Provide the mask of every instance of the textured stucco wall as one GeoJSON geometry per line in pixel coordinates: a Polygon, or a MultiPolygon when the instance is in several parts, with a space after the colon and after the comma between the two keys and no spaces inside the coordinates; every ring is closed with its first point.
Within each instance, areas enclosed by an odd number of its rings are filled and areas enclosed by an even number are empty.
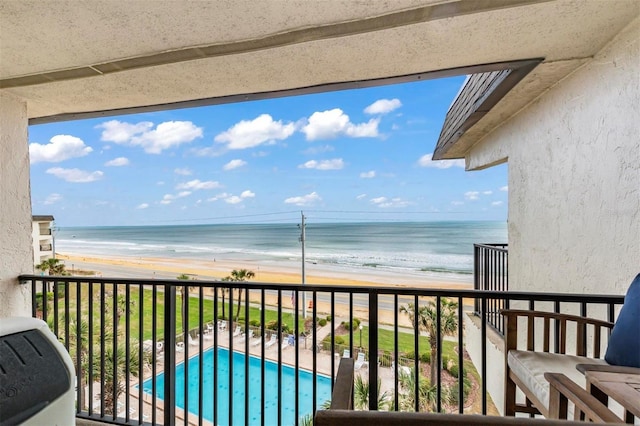
{"type": "Polygon", "coordinates": [[[0,237],[0,317],[17,316],[30,316],[30,287],[19,285],[17,278],[22,273],[33,273],[32,230],[30,190],[30,171],[28,149],[27,104],[12,96],[0,91],[0,237]]]}
{"type": "Polygon", "coordinates": [[[476,168],[507,158],[509,165],[509,267],[511,289],[533,291],[623,294],[633,278],[640,270],[640,21],[636,20],[584,66],[566,78],[474,147],[467,158],[469,168],[476,168]]]}

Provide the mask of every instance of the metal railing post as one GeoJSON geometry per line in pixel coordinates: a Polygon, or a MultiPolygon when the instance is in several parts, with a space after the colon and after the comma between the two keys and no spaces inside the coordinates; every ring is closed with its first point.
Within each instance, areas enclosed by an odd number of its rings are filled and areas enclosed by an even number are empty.
{"type": "Polygon", "coordinates": [[[176,286],[170,283],[166,283],[164,287],[164,296],[165,300],[164,307],[164,328],[165,346],[164,379],[164,426],[175,426],[175,382],[176,338],[175,334],[176,326],[176,286]]]}
{"type": "Polygon", "coordinates": [[[378,326],[378,292],[374,289],[370,289],[369,294],[369,379],[369,411],[377,411],[378,409],[377,403],[378,399],[377,393],[378,389],[377,382],[378,384],[378,326]]]}

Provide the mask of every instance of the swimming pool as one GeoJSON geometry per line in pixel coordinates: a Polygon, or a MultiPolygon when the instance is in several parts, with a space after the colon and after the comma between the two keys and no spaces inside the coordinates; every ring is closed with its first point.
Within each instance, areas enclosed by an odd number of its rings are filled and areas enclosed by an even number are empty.
{"type": "MultiPolygon", "coordinates": [[[[217,420],[219,425],[228,425],[229,417],[229,351],[224,348],[218,348],[218,367],[214,366],[213,349],[206,350],[203,354],[203,410],[201,414],[204,419],[213,422],[213,398],[217,396],[217,420]],[[213,370],[217,370],[218,392],[213,389],[213,370]]],[[[233,353],[233,424],[245,425],[245,356],[241,353],[233,353]]],[[[261,403],[261,358],[249,356],[249,425],[259,425],[263,414],[261,403]]],[[[265,425],[277,424],[277,413],[278,395],[277,391],[278,375],[278,364],[265,359],[265,400],[264,405],[265,425]]],[[[295,369],[282,364],[282,425],[293,425],[295,421],[295,369]]],[[[189,358],[188,367],[188,411],[199,416],[198,386],[200,374],[199,367],[199,355],[189,358]]],[[[299,394],[297,399],[299,406],[299,417],[312,413],[312,392],[313,376],[309,371],[299,370],[299,394]]],[[[316,402],[318,407],[331,397],[331,380],[328,376],[316,375],[316,402]]],[[[176,406],[184,410],[185,364],[181,363],[176,366],[176,406]]],[[[156,375],[156,389],[158,398],[164,399],[164,373],[156,375]]],[[[143,385],[144,391],[151,394],[152,379],[147,379],[143,385]]]]}

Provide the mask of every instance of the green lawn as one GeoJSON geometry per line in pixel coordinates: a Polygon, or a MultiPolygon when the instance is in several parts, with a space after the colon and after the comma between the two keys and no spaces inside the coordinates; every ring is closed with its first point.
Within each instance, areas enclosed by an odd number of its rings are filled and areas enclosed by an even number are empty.
{"type": "MultiPolygon", "coordinates": [[[[164,339],[164,292],[157,290],[154,304],[153,293],[152,289],[143,289],[143,297],[141,303],[139,289],[133,286],[130,291],[130,332],[133,337],[137,337],[139,333],[139,312],[143,310],[143,332],[142,341],[153,338],[152,319],[155,313],[156,323],[156,339],[160,340],[164,339]]],[[[200,302],[202,301],[202,324],[213,322],[213,296],[206,296],[202,299],[198,297],[189,297],[188,316],[188,325],[190,330],[198,330],[200,322],[200,302]]],[[[394,331],[380,328],[378,332],[379,350],[394,353],[394,331]]],[[[414,337],[413,332],[398,332],[398,353],[414,352],[414,337]]],[[[360,343],[360,329],[353,330],[353,343],[356,348],[361,345],[367,349],[369,345],[369,326],[363,326],[360,343]]],[[[95,324],[99,323],[100,293],[100,287],[96,284],[93,289],[93,316],[95,324]]],[[[176,298],[176,334],[182,334],[182,297],[178,294],[176,298]]],[[[89,289],[87,284],[82,284],[81,290],[82,308],[85,315],[88,308],[89,289]]],[[[455,357],[455,342],[443,341],[443,356],[455,357]]],[[[264,312],[266,325],[272,321],[277,321],[277,309],[273,307],[267,307],[264,312]]],[[[69,286],[70,312],[75,311],[76,301],[76,289],[74,284],[69,286]]],[[[287,325],[292,331],[294,322],[292,312],[282,312],[282,323],[287,325]]],[[[429,344],[426,336],[419,336],[419,354],[429,352],[429,344]]],[[[249,321],[260,321],[260,309],[250,305],[249,312],[249,321]]],[[[243,304],[240,309],[239,322],[245,324],[245,310],[243,293],[243,304]]],[[[228,296],[225,301],[225,317],[230,317],[228,296]]],[[[219,296],[218,303],[218,319],[222,317],[222,302],[219,296]]],[[[304,331],[304,319],[299,317],[299,330],[304,331]]],[[[233,306],[233,317],[237,310],[237,294],[233,306]]],[[[120,327],[125,327],[125,320],[124,315],[120,320],[120,327]]],[[[119,290],[118,296],[124,298],[126,292],[119,290]]],[[[349,344],[349,335],[344,335],[347,345],[349,344]]],[[[63,299],[59,299],[60,308],[62,309],[63,299]]],[[[112,296],[107,295],[105,299],[110,300],[112,296]]],[[[51,309],[54,305],[50,302],[51,309]]],[[[198,293],[191,293],[194,296],[198,293]]]]}

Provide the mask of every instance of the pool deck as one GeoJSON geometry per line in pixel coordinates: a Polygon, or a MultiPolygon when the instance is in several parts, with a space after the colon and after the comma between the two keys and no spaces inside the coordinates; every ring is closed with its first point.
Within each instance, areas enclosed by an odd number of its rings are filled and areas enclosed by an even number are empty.
{"type": "MultiPolygon", "coordinates": [[[[311,339],[307,339],[306,349],[304,342],[298,347],[276,343],[267,348],[270,334],[267,330],[264,341],[260,342],[260,338],[250,338],[249,343],[249,355],[260,358],[262,354],[262,346],[265,345],[265,359],[277,363],[279,354],[282,365],[295,366],[296,348],[299,352],[298,363],[300,369],[313,371],[314,356],[311,339]]],[[[320,374],[335,377],[339,366],[340,354],[336,353],[332,355],[325,351],[317,351],[315,355],[315,371],[320,374]],[[334,373],[331,372],[332,358],[334,362],[334,373]]],[[[200,338],[196,337],[188,344],[181,345],[176,348],[176,364],[183,362],[186,354],[190,358],[200,353],[200,338]]],[[[130,398],[130,419],[137,420],[138,416],[137,410],[139,406],[138,396],[139,392],[139,381],[136,377],[131,383],[129,388],[130,398]]],[[[392,368],[379,367],[379,376],[382,382],[381,391],[392,390],[394,381],[392,368]]],[[[153,400],[151,396],[143,392],[143,420],[152,421],[153,400]]],[[[230,338],[229,331],[217,329],[217,347],[229,349],[230,338]]],[[[234,352],[245,353],[246,347],[244,336],[240,335],[236,336],[231,335],[234,352]]],[[[204,351],[213,347],[214,339],[213,332],[202,334],[202,347],[204,351]]],[[[316,329],[316,340],[318,344],[331,332],[331,327],[328,323],[326,326],[316,329]]],[[[203,425],[214,425],[204,419],[200,420],[198,416],[189,413],[188,418],[188,425],[199,425],[201,420],[203,425]]],[[[162,421],[163,416],[163,400],[156,399],[155,420],[162,421]]],[[[184,423],[184,410],[176,408],[176,417],[178,425],[184,423]]],[[[156,373],[162,372],[165,359],[160,355],[156,365],[156,373]]],[[[118,415],[124,417],[125,395],[120,398],[119,404],[122,413],[118,415]]],[[[368,375],[368,369],[366,363],[356,374],[368,375]]],[[[152,376],[151,368],[146,368],[144,376],[145,380],[152,376]]],[[[357,351],[354,351],[353,358],[357,357],[357,351]]]]}

